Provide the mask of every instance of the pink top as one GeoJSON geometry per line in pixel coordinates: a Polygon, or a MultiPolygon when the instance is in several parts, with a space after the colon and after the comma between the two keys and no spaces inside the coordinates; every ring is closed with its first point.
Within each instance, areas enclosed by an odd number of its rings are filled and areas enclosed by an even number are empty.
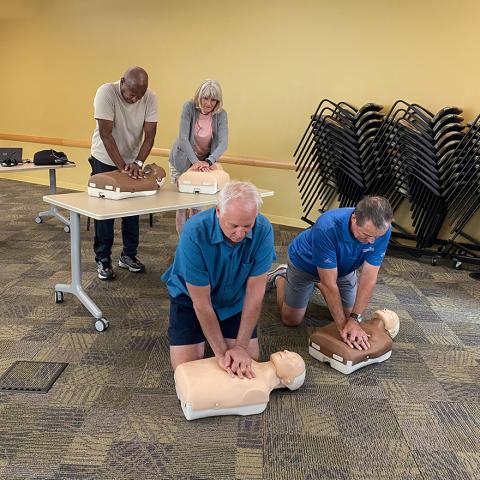
{"type": "Polygon", "coordinates": [[[212,113],[205,115],[200,113],[196,122],[194,126],[194,144],[193,149],[196,155],[199,160],[203,160],[207,157],[210,152],[210,148],[213,134],[212,127],[212,113]]]}

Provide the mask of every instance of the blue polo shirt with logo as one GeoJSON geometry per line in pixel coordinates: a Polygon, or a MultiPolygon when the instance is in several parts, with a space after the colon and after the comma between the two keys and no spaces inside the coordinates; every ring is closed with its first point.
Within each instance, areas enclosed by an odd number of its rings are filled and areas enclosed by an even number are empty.
{"type": "Polygon", "coordinates": [[[356,270],[365,262],[375,266],[380,266],[383,261],[391,233],[391,225],[384,235],[378,238],[371,244],[361,242],[355,239],[350,230],[349,224],[354,208],[338,208],[326,212],[319,217],[313,226],[305,230],[293,240],[288,249],[289,258],[296,267],[318,277],[317,267],[324,269],[338,268],[338,277],[342,277],[356,270]]]}
{"type": "Polygon", "coordinates": [[[218,221],[215,207],[197,214],[187,221],[180,237],[173,263],[161,278],[166,284],[170,296],[176,298],[182,294],[189,295],[186,283],[197,286],[210,286],[212,305],[221,321],[242,311],[248,278],[265,274],[270,268],[276,257],[274,248],[273,229],[267,218],[260,214],[257,215],[254,226],[242,241],[235,244],[231,242],[224,236],[218,221]]]}

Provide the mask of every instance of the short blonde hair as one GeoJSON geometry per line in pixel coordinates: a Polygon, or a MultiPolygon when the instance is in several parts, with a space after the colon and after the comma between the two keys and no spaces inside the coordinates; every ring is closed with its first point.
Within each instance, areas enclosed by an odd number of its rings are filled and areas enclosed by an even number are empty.
{"type": "Polygon", "coordinates": [[[207,79],[201,83],[196,92],[193,100],[197,109],[200,109],[200,98],[210,98],[217,101],[217,103],[212,113],[215,114],[221,112],[223,107],[223,99],[221,87],[218,81],[209,79],[207,79]]]}

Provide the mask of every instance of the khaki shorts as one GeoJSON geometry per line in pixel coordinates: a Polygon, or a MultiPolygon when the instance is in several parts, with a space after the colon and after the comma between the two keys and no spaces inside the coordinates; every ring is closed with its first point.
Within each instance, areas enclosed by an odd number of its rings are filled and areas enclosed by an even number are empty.
{"type": "MultiPolygon", "coordinates": [[[[294,266],[292,262],[288,258],[288,264],[286,276],[285,291],[285,302],[289,307],[301,309],[307,307],[315,285],[319,280],[319,276],[314,276],[294,266]]],[[[352,308],[355,301],[357,289],[357,277],[356,270],[347,275],[337,279],[337,283],[340,293],[343,308],[352,308]]]]}

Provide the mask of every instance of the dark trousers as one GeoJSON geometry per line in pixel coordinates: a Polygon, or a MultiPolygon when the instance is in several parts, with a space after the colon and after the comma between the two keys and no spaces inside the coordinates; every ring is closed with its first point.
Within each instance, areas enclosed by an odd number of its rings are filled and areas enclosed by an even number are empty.
{"type": "MultiPolygon", "coordinates": [[[[95,220],[95,230],[94,249],[96,261],[110,259],[114,240],[114,218],[107,220],[95,220]]],[[[136,256],[139,243],[139,216],[122,217],[122,226],[123,254],[132,257],[136,256]]],[[[92,172],[94,174],[108,172],[117,170],[117,167],[104,164],[91,156],[92,172]]]]}

